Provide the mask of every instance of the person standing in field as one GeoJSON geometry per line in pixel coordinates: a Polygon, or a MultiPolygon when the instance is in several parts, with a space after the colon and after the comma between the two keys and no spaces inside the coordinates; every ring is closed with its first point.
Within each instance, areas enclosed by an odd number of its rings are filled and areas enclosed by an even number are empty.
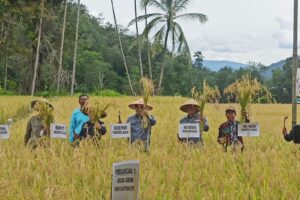
{"type": "MultiPolygon", "coordinates": [[[[244,149],[244,145],[243,138],[240,136],[238,136],[238,127],[239,121],[236,121],[235,116],[236,118],[236,111],[234,107],[228,107],[225,111],[225,115],[227,119],[227,121],[223,123],[219,126],[219,131],[218,135],[217,140],[219,144],[223,145],[225,151],[227,151],[227,147],[231,145],[232,145],[233,150],[234,152],[239,145],[241,147],[241,151],[242,153],[244,149]]],[[[250,122],[248,118],[247,113],[245,113],[245,117],[246,121],[244,122],[250,122]]]]}
{"type": "Polygon", "coordinates": [[[287,129],[284,127],[282,131],[282,133],[284,137],[284,139],[288,142],[292,141],[296,144],[300,144],[300,125],[294,125],[292,129],[289,133],[287,133],[287,129]]]}
{"type": "MultiPolygon", "coordinates": [[[[82,128],[79,134],[77,135],[76,133],[76,138],[82,139],[89,138],[93,138],[96,143],[97,144],[98,144],[98,140],[100,139],[102,135],[105,135],[107,131],[103,121],[99,119],[97,121],[93,122],[91,121],[92,117],[92,111],[93,107],[91,105],[87,104],[81,108],[81,112],[85,115],[89,117],[89,120],[83,124],[82,128]]],[[[100,114],[100,118],[104,118],[108,115],[107,114],[105,111],[101,116],[100,114]]]]}
{"type": "Polygon", "coordinates": [[[147,152],[149,151],[150,141],[151,131],[151,127],[155,125],[156,123],[154,116],[149,114],[148,112],[152,110],[154,108],[152,106],[148,104],[145,106],[144,104],[144,100],[141,98],[136,101],[130,104],[129,103],[129,108],[133,109],[136,113],[128,118],[126,122],[131,124],[131,135],[130,140],[131,144],[133,143],[137,143],[141,142],[144,146],[144,150],[147,152]]]}
{"type": "MultiPolygon", "coordinates": [[[[75,109],[72,114],[72,116],[70,122],[70,129],[69,133],[70,133],[69,141],[74,144],[75,144],[75,146],[79,144],[79,141],[88,137],[97,138],[99,138],[106,133],[106,129],[103,122],[99,119],[99,121],[95,122],[91,122],[89,115],[91,111],[91,107],[88,103],[89,99],[89,96],[85,94],[80,94],[79,99],[80,108],[75,109]]],[[[99,118],[103,118],[107,116],[106,112],[105,111],[101,117],[99,118]]]]}
{"type": "Polygon", "coordinates": [[[46,99],[39,99],[31,102],[31,108],[33,108],[33,110],[38,112],[38,114],[31,117],[27,123],[26,131],[24,137],[24,144],[29,147],[33,149],[37,148],[37,146],[41,146],[46,147],[48,143],[47,143],[46,139],[50,137],[50,122],[54,121],[53,120],[53,117],[52,112],[54,109],[53,105],[49,103],[46,99]]]}
{"type": "Polygon", "coordinates": [[[82,111],[83,107],[88,103],[89,97],[87,94],[82,94],[79,96],[79,100],[80,108],[76,108],[72,113],[71,120],[70,120],[69,139],[69,140],[72,144],[75,140],[80,138],[79,136],[81,131],[84,124],[85,123],[89,121],[89,119],[88,115],[84,114],[82,111]]]}
{"type": "MultiPolygon", "coordinates": [[[[208,122],[206,116],[201,116],[200,112],[199,114],[200,108],[200,107],[197,101],[190,99],[182,105],[180,106],[180,110],[187,113],[187,115],[180,120],[180,124],[189,123],[196,123],[200,124],[200,130],[202,130],[206,132],[210,129],[209,128],[208,122]]],[[[180,139],[179,134],[177,136],[179,141],[183,142],[187,142],[191,144],[199,144],[203,145],[203,141],[202,134],[201,135],[199,131],[199,137],[193,138],[194,137],[185,138],[181,138],[180,139]]]]}

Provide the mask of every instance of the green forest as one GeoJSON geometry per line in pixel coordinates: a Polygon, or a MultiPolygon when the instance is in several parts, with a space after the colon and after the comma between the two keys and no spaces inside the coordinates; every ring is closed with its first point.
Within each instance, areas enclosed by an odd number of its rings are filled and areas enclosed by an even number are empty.
{"type": "MultiPolygon", "coordinates": [[[[127,27],[118,26],[117,30],[114,24],[106,23],[104,18],[101,14],[97,17],[90,15],[86,7],[82,4],[78,7],[77,1],[49,0],[45,1],[21,0],[1,0],[0,11],[0,84],[1,88],[0,95],[42,95],[46,94],[55,95],[69,95],[72,91],[72,77],[74,65],[74,52],[76,37],[76,28],[78,22],[78,44],[74,82],[74,93],[86,93],[100,95],[106,93],[128,95],[139,95],[141,89],[139,81],[144,76],[152,79],[155,85],[161,85],[157,94],[171,96],[190,96],[192,87],[202,88],[203,79],[211,86],[217,86],[222,94],[223,89],[246,74],[258,79],[264,86],[270,90],[275,101],[279,103],[290,103],[292,82],[291,67],[292,59],[287,59],[282,69],[273,70],[271,78],[267,80],[262,77],[262,72],[267,68],[259,63],[249,62],[248,66],[235,70],[229,66],[221,68],[217,73],[203,66],[202,62],[205,58],[200,49],[196,52],[189,52],[185,39],[182,43],[177,44],[178,50],[166,48],[161,36],[155,39],[143,37],[146,30],[140,30],[140,37],[130,34],[127,27]],[[128,70],[127,74],[118,37],[119,31],[128,70]],[[127,75],[131,76],[132,89],[131,90],[127,75]],[[164,69],[164,76],[160,79],[162,65],[164,69]],[[64,41],[61,37],[64,29],[64,41]],[[139,59],[139,48],[141,53],[141,59],[139,59]],[[140,65],[143,70],[142,75],[140,65]]],[[[138,17],[139,23],[144,23],[142,17],[138,17]]],[[[204,23],[207,18],[198,18],[204,23]]],[[[221,102],[227,102],[226,98],[222,97],[221,102]]],[[[182,35],[178,35],[178,40],[182,39],[182,35]]],[[[131,25],[134,26],[134,18],[131,25]]]]}

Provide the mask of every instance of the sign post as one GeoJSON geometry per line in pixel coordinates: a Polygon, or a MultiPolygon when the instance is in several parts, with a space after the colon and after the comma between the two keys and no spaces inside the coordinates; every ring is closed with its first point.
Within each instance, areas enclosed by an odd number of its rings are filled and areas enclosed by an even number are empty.
{"type": "Polygon", "coordinates": [[[9,139],[10,136],[9,131],[9,126],[7,125],[0,125],[0,139],[9,139]]]}
{"type": "Polygon", "coordinates": [[[113,163],[112,187],[112,200],[138,200],[139,186],[139,174],[140,162],[137,160],[133,160],[131,161],[127,161],[115,163],[113,163]]]}
{"type": "Polygon", "coordinates": [[[255,137],[259,136],[259,124],[256,122],[252,123],[247,123],[239,124],[238,127],[238,136],[240,136],[255,137]]]}
{"type": "Polygon", "coordinates": [[[179,138],[187,138],[187,140],[190,138],[200,138],[201,133],[200,131],[200,127],[199,123],[181,123],[183,124],[179,124],[179,130],[178,128],[179,138]]]}
{"type": "Polygon", "coordinates": [[[50,137],[53,138],[60,138],[65,139],[67,138],[66,133],[67,135],[67,129],[65,124],[59,124],[51,123],[50,126],[50,137]]]}
{"type": "Polygon", "coordinates": [[[130,123],[125,123],[127,124],[113,124],[109,127],[112,129],[110,129],[111,134],[111,138],[130,138],[131,132],[131,127],[130,123]]]}

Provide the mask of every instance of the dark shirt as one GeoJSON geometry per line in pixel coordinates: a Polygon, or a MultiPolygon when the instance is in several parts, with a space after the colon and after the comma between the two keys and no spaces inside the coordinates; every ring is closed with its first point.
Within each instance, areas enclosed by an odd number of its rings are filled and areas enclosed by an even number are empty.
{"type": "Polygon", "coordinates": [[[85,122],[82,127],[79,136],[81,139],[84,138],[89,137],[87,136],[92,137],[97,136],[99,137],[106,134],[107,131],[103,121],[99,120],[98,123],[99,123],[101,128],[98,130],[96,131],[99,131],[95,133],[94,125],[95,124],[90,121],[85,122]]]}
{"type": "Polygon", "coordinates": [[[223,123],[219,126],[218,141],[220,144],[219,139],[225,137],[226,139],[226,143],[231,144],[237,143],[239,140],[243,145],[243,138],[240,136],[238,136],[238,126],[239,122],[237,121],[233,121],[235,122],[225,122],[223,123]]]}

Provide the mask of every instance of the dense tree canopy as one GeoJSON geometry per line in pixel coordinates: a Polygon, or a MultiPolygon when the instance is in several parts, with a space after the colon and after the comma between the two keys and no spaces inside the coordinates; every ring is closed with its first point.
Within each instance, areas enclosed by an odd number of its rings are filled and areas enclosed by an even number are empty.
{"type": "MultiPolygon", "coordinates": [[[[38,26],[40,17],[40,1],[6,0],[0,3],[0,83],[2,93],[25,94],[30,94],[30,90],[37,44],[38,26]]],[[[98,92],[104,90],[113,90],[122,94],[131,94],[119,47],[117,34],[114,25],[105,22],[102,16],[95,17],[90,15],[85,6],[81,5],[80,10],[80,18],[77,65],[75,92],[98,92]]],[[[260,73],[265,70],[265,66],[255,63],[249,63],[248,67],[235,70],[229,66],[224,67],[217,72],[212,71],[202,65],[204,57],[200,50],[193,54],[196,61],[191,63],[191,55],[168,52],[165,69],[164,82],[161,95],[177,95],[190,96],[191,87],[195,86],[200,89],[204,78],[210,86],[217,85],[222,94],[224,88],[245,74],[251,74],[251,78],[256,78],[270,90],[277,102],[291,102],[291,59],[287,59],[286,63],[282,69],[280,68],[273,71],[271,80],[264,80],[260,73]]],[[[44,6],[45,12],[43,19],[41,43],[37,75],[36,90],[39,93],[46,91],[55,93],[56,89],[59,64],[58,60],[64,12],[64,0],[47,0],[44,6]]],[[[68,5],[62,67],[61,94],[67,94],[70,90],[72,70],[77,8],[77,1],[70,1],[68,5]]],[[[139,88],[140,73],[137,44],[135,35],[130,35],[125,28],[119,27],[125,54],[134,90],[138,92],[139,88]]],[[[152,73],[157,86],[164,53],[164,46],[150,42],[152,73]]],[[[149,75],[148,51],[146,45],[141,45],[142,62],[145,76],[149,75]]],[[[222,97],[221,101],[226,103],[226,98],[222,97]]]]}

